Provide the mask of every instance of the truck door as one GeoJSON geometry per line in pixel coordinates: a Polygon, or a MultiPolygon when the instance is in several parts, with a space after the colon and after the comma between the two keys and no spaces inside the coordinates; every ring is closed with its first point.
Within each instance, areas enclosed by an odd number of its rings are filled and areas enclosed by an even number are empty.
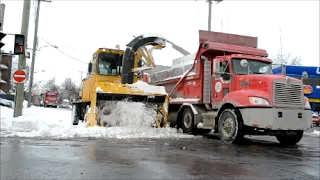
{"type": "MultiPolygon", "coordinates": [[[[212,84],[213,88],[212,89],[212,104],[214,108],[218,108],[220,105],[225,95],[229,93],[231,78],[230,70],[228,61],[221,61],[219,66],[219,72],[215,72],[214,74],[214,78],[211,80],[213,81],[212,84]]],[[[217,71],[218,69],[217,69],[213,71],[217,71]]]]}

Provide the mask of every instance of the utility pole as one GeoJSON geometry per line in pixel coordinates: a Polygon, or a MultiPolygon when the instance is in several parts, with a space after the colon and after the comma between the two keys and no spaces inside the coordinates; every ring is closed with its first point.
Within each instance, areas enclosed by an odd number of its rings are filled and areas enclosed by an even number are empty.
{"type": "Polygon", "coordinates": [[[208,31],[211,31],[211,25],[212,11],[212,1],[215,1],[216,3],[217,4],[223,1],[224,0],[207,0],[207,1],[209,5],[208,20],[208,31]]]}
{"type": "MultiPolygon", "coordinates": [[[[5,9],[5,5],[3,4],[1,4],[1,0],[0,1],[0,32],[4,31],[3,30],[4,14],[5,9]]],[[[0,65],[2,61],[2,55],[1,46],[2,46],[0,43],[0,65]]],[[[0,82],[2,81],[1,76],[1,68],[0,71],[0,82]]],[[[1,36],[0,38],[2,38],[1,36]]]]}
{"type": "MultiPolygon", "coordinates": [[[[31,107],[32,93],[33,80],[34,72],[35,60],[37,47],[38,41],[38,37],[37,39],[38,34],[38,30],[39,18],[40,10],[41,0],[37,0],[37,4],[36,17],[35,22],[34,37],[33,42],[32,57],[30,73],[29,85],[28,90],[28,102],[27,107],[31,107]]],[[[48,2],[50,1],[46,1],[44,2],[48,2]]]]}
{"type": "MultiPolygon", "coordinates": [[[[22,116],[23,103],[24,99],[24,83],[17,83],[15,96],[14,113],[14,117],[22,116]]],[[[24,4],[23,9],[22,19],[21,34],[23,34],[25,37],[25,42],[27,48],[27,41],[29,24],[30,8],[31,4],[31,0],[24,0],[24,4]]],[[[19,55],[18,69],[24,69],[26,65],[26,58],[25,54],[20,54],[22,55],[19,55]]]]}
{"type": "Polygon", "coordinates": [[[81,75],[80,86],[81,86],[83,78],[82,75],[84,73],[86,73],[86,71],[80,71],[78,72],[82,74],[81,75]]]}
{"type": "Polygon", "coordinates": [[[282,51],[283,53],[282,48],[282,37],[281,28],[279,29],[280,35],[280,52],[282,56],[282,51]]]}
{"type": "MultiPolygon", "coordinates": [[[[1,0],[0,1],[0,32],[4,31],[3,30],[3,26],[4,18],[5,5],[3,4],[1,4],[1,0]]],[[[0,49],[0,64],[2,61],[2,57],[1,46],[0,49]]],[[[0,73],[0,82],[1,80],[1,71],[0,73]]]]}
{"type": "Polygon", "coordinates": [[[27,107],[31,107],[32,93],[33,79],[34,71],[35,59],[37,46],[38,40],[37,36],[38,32],[38,25],[39,21],[40,7],[41,1],[39,0],[37,0],[37,6],[35,22],[34,33],[33,45],[32,54],[32,59],[29,80],[28,97],[28,102],[27,107]]]}
{"type": "Polygon", "coordinates": [[[212,0],[208,0],[209,7],[208,18],[208,31],[211,31],[211,21],[212,7],[212,0]]]}
{"type": "Polygon", "coordinates": [[[0,1],[0,31],[4,31],[3,30],[4,17],[5,5],[3,4],[1,4],[1,0],[0,1]]]}

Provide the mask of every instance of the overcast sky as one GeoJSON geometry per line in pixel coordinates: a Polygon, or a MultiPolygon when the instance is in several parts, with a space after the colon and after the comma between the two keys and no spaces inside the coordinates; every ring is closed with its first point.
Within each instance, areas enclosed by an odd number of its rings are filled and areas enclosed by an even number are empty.
{"type": "MultiPolygon", "coordinates": [[[[70,0],[52,0],[53,3],[41,2],[39,30],[38,35],[50,43],[58,46],[60,50],[85,63],[81,63],[50,47],[44,48],[37,52],[35,69],[47,71],[35,74],[35,79],[40,80],[56,76],[58,83],[66,77],[70,77],[80,81],[80,71],[86,71],[88,62],[92,58],[92,54],[100,47],[114,48],[117,43],[123,50],[126,44],[135,36],[147,33],[155,33],[163,35],[191,52],[197,52],[198,30],[207,30],[208,4],[204,1],[130,1],[116,1],[104,0],[94,1],[84,0],[80,1],[70,0]]],[[[314,66],[319,66],[319,0],[289,1],[244,1],[226,0],[221,3],[213,6],[212,27],[213,31],[225,32],[259,37],[259,47],[267,50],[269,57],[273,57],[280,49],[280,28],[281,30],[283,52],[303,57],[303,65],[314,66]]],[[[23,1],[19,0],[0,0],[6,5],[4,27],[4,32],[11,33],[20,33],[23,1]]],[[[157,64],[166,65],[171,65],[171,60],[182,56],[170,47],[154,53],[157,64]]],[[[32,47],[33,34],[34,30],[35,1],[32,0],[28,41],[28,47],[32,47]]],[[[39,46],[47,45],[44,41],[40,39],[39,46]]],[[[8,42],[4,50],[12,49],[8,42]]],[[[5,41],[11,41],[10,37],[6,37],[5,41]]]]}

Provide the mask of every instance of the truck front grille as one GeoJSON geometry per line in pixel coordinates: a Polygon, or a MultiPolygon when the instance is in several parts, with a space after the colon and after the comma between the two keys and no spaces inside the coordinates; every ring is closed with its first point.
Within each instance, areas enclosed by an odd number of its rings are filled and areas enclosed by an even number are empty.
{"type": "Polygon", "coordinates": [[[274,104],[278,106],[291,106],[289,107],[296,106],[303,106],[303,85],[301,84],[292,83],[288,83],[285,81],[275,81],[274,84],[274,104]]]}

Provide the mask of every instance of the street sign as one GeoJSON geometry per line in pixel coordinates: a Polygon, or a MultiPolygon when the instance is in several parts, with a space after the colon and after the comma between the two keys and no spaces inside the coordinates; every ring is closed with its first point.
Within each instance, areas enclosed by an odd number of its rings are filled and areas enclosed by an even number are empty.
{"type": "Polygon", "coordinates": [[[21,69],[16,70],[13,74],[13,82],[16,83],[24,83],[26,80],[27,75],[26,77],[26,71],[21,69]]]}

